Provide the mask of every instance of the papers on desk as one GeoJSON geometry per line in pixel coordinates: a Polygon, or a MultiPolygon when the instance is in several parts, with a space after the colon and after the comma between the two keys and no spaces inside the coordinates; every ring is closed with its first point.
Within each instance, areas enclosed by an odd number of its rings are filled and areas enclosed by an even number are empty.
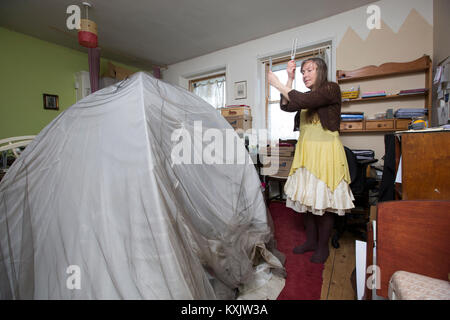
{"type": "Polygon", "coordinates": [[[397,131],[394,133],[397,135],[405,133],[420,133],[433,132],[446,131],[450,131],[450,129],[448,125],[443,125],[439,127],[426,128],[422,129],[418,129],[412,130],[414,129],[409,130],[397,131]]]}

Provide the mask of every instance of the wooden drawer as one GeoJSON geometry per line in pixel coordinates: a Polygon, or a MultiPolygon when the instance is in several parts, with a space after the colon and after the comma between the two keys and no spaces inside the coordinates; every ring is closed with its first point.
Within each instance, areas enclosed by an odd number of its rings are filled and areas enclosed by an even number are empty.
{"type": "Polygon", "coordinates": [[[394,129],[394,121],[393,119],[391,120],[366,120],[366,130],[385,130],[394,129]]]}
{"type": "Polygon", "coordinates": [[[408,126],[411,121],[411,119],[396,119],[396,129],[399,130],[407,130],[408,128],[408,126]]]}
{"type": "Polygon", "coordinates": [[[340,131],[349,131],[356,130],[360,131],[363,130],[363,121],[341,121],[340,126],[340,131]]]}

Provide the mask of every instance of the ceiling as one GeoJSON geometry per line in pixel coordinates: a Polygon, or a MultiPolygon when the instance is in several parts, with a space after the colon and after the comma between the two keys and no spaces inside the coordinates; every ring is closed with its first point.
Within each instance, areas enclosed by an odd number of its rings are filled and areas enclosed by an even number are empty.
{"type": "MultiPolygon", "coordinates": [[[[182,61],[315,21],[374,2],[374,0],[218,0],[89,0],[93,7],[89,12],[89,18],[97,23],[98,27],[99,46],[102,50],[102,57],[111,59],[142,68],[150,68],[154,65],[167,65],[182,61]]],[[[84,10],[80,0],[1,0],[0,5],[0,26],[81,51],[87,51],[77,43],[77,30],[67,30],[66,20],[69,16],[66,12],[67,7],[72,4],[80,5],[84,19],[84,10]]]]}

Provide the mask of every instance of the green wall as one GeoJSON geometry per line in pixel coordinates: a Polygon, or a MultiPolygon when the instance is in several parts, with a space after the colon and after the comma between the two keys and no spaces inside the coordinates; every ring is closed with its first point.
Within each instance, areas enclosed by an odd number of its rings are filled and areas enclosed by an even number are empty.
{"type": "MultiPolygon", "coordinates": [[[[88,54],[54,44],[0,27],[0,139],[16,136],[37,134],[60,113],[76,102],[76,93],[74,87],[74,73],[84,70],[88,72],[88,54]],[[43,93],[59,95],[59,111],[43,109],[43,93]]],[[[110,62],[136,72],[139,69],[112,61],[110,62]]],[[[101,59],[101,75],[106,69],[107,59],[101,59]]]]}

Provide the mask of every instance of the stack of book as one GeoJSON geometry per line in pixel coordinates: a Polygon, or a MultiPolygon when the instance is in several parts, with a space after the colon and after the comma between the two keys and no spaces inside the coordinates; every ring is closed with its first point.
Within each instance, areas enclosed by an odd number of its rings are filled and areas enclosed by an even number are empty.
{"type": "Polygon", "coordinates": [[[428,110],[427,109],[417,108],[400,108],[394,113],[395,118],[404,119],[409,119],[417,117],[421,117],[427,114],[428,110]]]}
{"type": "Polygon", "coordinates": [[[364,113],[362,112],[344,112],[346,113],[341,113],[341,121],[363,121],[364,119],[364,113]]]}
{"type": "Polygon", "coordinates": [[[342,100],[344,101],[348,101],[352,99],[357,99],[359,96],[360,91],[360,87],[359,86],[357,90],[356,90],[353,88],[347,91],[341,91],[342,100]]]}
{"type": "Polygon", "coordinates": [[[418,89],[414,89],[402,90],[397,94],[400,95],[405,95],[418,94],[422,94],[427,92],[429,90],[426,88],[420,88],[418,89]]]}
{"type": "Polygon", "coordinates": [[[376,91],[372,92],[366,92],[362,94],[361,98],[366,98],[377,97],[381,97],[386,96],[386,92],[384,91],[376,91]]]}

